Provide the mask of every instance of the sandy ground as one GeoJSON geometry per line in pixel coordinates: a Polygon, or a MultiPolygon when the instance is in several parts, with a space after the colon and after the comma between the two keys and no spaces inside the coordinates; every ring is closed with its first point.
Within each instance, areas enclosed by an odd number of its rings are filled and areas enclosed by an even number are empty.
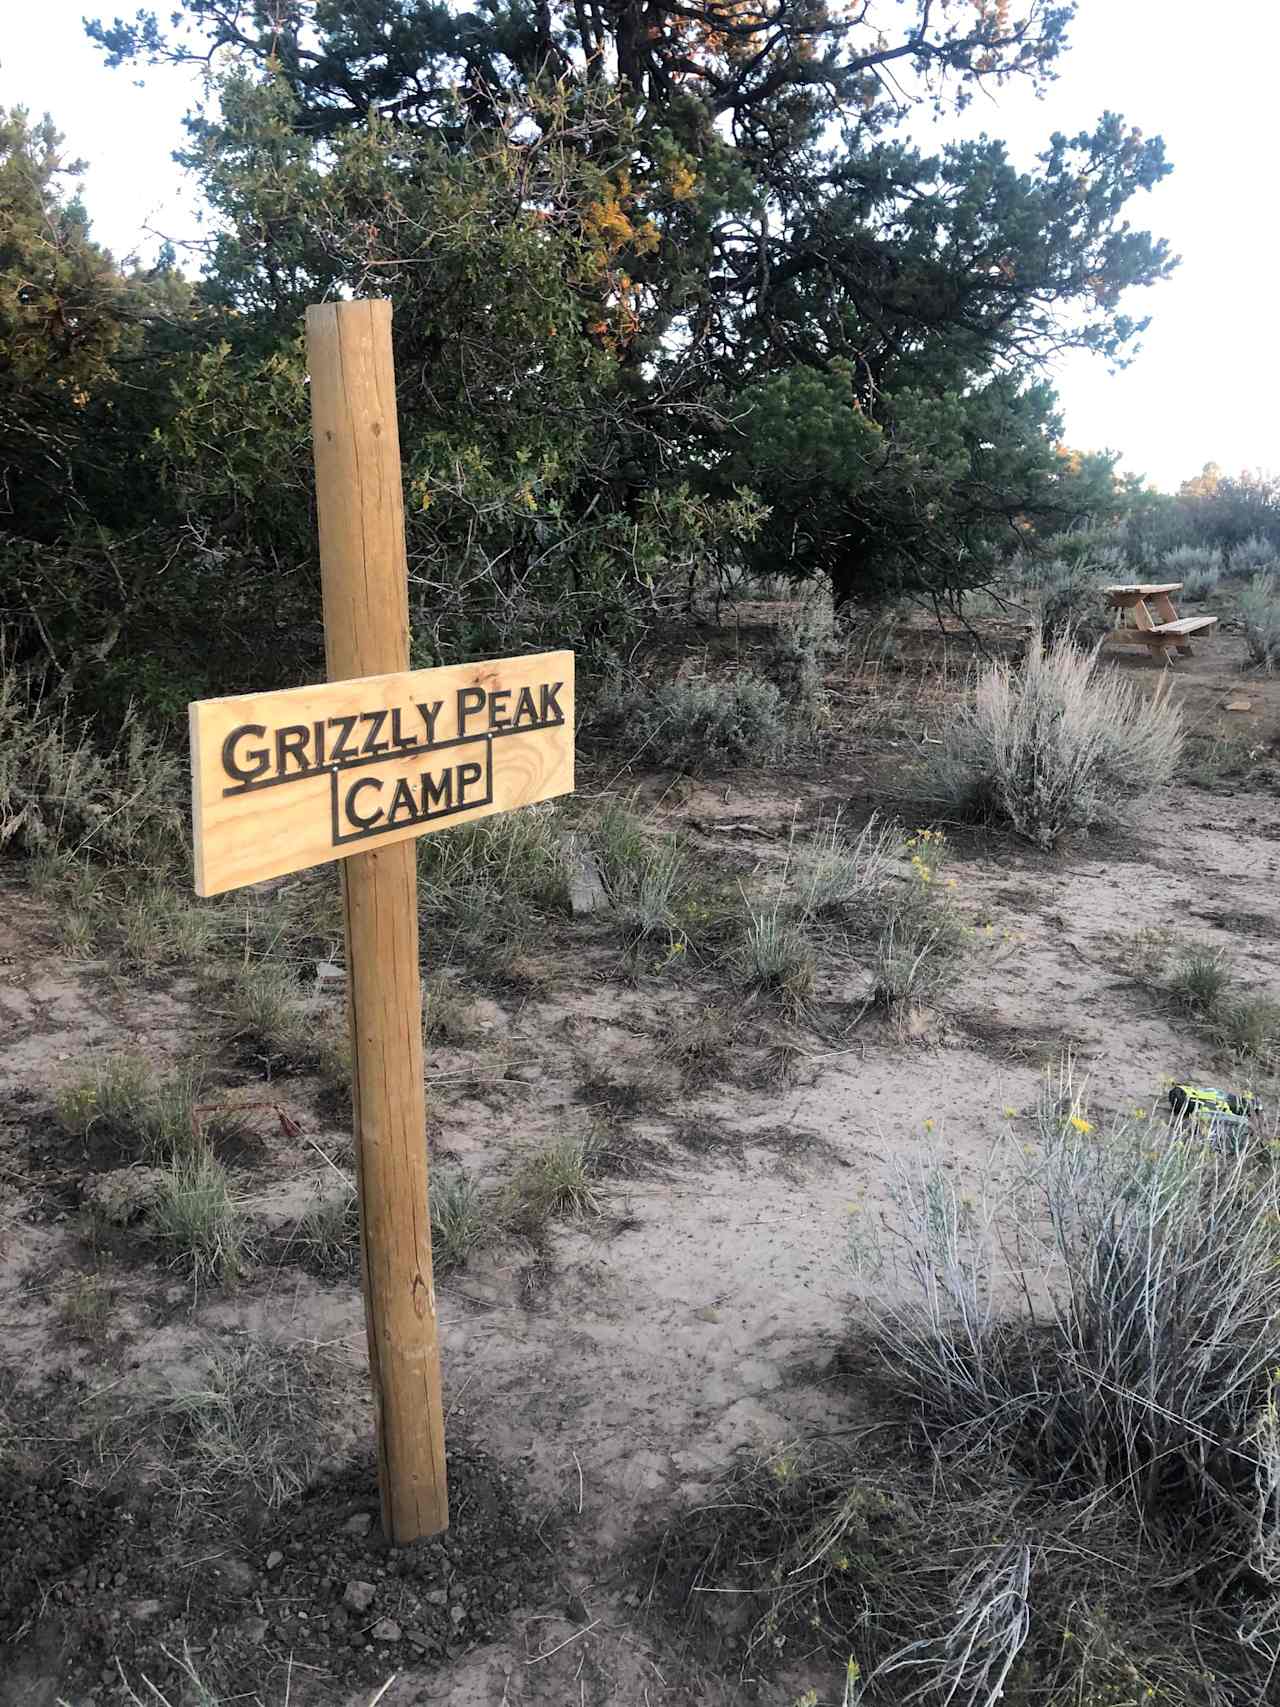
{"type": "MultiPolygon", "coordinates": [[[[783,1083],[673,1083],[654,1037],[664,1022],[680,1024],[697,990],[604,977],[591,957],[538,997],[490,1001],[477,1043],[435,1052],[434,1149],[489,1178],[537,1145],[594,1118],[579,1089],[584,1047],[652,1076],[655,1094],[617,1128],[635,1168],[606,1182],[607,1214],[556,1230],[548,1265],[513,1245],[496,1246],[439,1285],[448,1422],[516,1475],[530,1504],[563,1514],[563,1541],[546,1562],[545,1594],[515,1613],[501,1637],[431,1668],[389,1651],[382,1706],[616,1703],[620,1707],[794,1699],[790,1680],[750,1690],[697,1668],[641,1616],[645,1587],[629,1566],[633,1542],[703,1500],[737,1457],[798,1436],[848,1427],[864,1414],[858,1379],[835,1362],[850,1324],[849,1213],[890,1214],[894,1173],[940,1143],[962,1176],[977,1173],[995,1141],[1034,1103],[1046,1068],[1070,1047],[1102,1105],[1152,1104],[1164,1075],[1221,1077],[1210,1049],[1152,988],[1152,965],[1169,943],[1195,939],[1228,948],[1245,982],[1272,989],[1280,913],[1280,771],[1266,751],[1280,717],[1280,684],[1247,680],[1248,715],[1221,709],[1240,682],[1231,639],[1207,641],[1171,682],[1199,736],[1217,730],[1248,758],[1245,778],[1179,788],[1126,829],[1047,858],[1008,841],[957,834],[950,873],[981,934],[963,981],[924,1036],[900,1043],[873,1023],[793,1033],[797,1051],[783,1083]]],[[[68,1336],[56,1312],[59,1279],[87,1264],[73,1194],[49,1188],[51,1094],[96,1051],[137,1048],[160,1063],[183,1059],[205,1024],[190,979],[148,988],[57,951],[51,921],[14,864],[0,868],[0,1323],[4,1366],[25,1388],[65,1371],[89,1384],[153,1390],[182,1383],[209,1338],[247,1333],[329,1348],[361,1379],[365,1335],[358,1291],[287,1265],[261,1272],[236,1294],[172,1298],[173,1275],[121,1262],[117,1306],[102,1344],[68,1336]]],[[[699,845],[759,862],[781,861],[792,819],[837,805],[864,813],[913,744],[899,731],[900,753],[857,727],[836,736],[823,770],[786,786],[759,774],[667,792],[661,813],[699,845]]],[[[256,1214],[286,1228],[332,1176],[321,1154],[350,1156],[341,1120],[320,1116],[307,1081],[283,1080],[271,1091],[302,1130],[296,1139],[279,1134],[239,1181],[256,1214]]],[[[39,1627],[22,1635],[0,1702],[53,1706],[66,1659],[35,1644],[39,1627]]],[[[267,1633],[258,1688],[268,1707],[286,1699],[287,1645],[267,1633]]],[[[290,1699],[367,1704],[372,1688],[311,1684],[295,1673],[290,1699]]],[[[826,972],[825,996],[857,1009],[861,973],[841,964],[826,972]]]]}

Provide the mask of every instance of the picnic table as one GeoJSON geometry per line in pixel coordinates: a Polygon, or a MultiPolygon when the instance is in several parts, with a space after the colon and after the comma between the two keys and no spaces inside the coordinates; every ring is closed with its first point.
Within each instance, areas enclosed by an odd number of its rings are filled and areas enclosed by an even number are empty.
{"type": "Polygon", "coordinates": [[[1145,645],[1151,653],[1170,665],[1174,651],[1183,656],[1193,655],[1189,635],[1217,626],[1218,618],[1214,616],[1179,618],[1171,595],[1182,591],[1182,583],[1142,584],[1111,585],[1103,589],[1110,607],[1116,614],[1116,625],[1108,638],[1114,642],[1145,645]]]}

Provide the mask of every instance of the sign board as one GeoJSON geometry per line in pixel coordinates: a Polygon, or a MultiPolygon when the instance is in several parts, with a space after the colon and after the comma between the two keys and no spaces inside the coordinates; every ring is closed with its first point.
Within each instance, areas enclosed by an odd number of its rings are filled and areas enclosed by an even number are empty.
{"type": "Polygon", "coordinates": [[[570,792],[574,785],[574,654],[561,651],[202,701],[190,705],[196,891],[207,896],[570,792]]]}

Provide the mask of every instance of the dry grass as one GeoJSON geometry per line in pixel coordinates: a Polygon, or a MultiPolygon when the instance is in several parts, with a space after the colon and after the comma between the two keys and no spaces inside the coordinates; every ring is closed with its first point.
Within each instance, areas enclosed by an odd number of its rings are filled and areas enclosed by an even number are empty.
{"type": "Polygon", "coordinates": [[[241,1344],[217,1348],[209,1358],[198,1385],[174,1392],[162,1412],[169,1436],[167,1474],[184,1504],[195,1503],[209,1510],[212,1520],[229,1515],[226,1508],[253,1501],[273,1510],[297,1497],[308,1485],[318,1460],[332,1450],[342,1419],[335,1364],[308,1345],[283,1345],[248,1339],[241,1344]]]}
{"type": "Polygon", "coordinates": [[[0,641],[0,848],[9,845],[32,854],[54,854],[68,860],[86,858],[161,871],[183,869],[186,863],[185,796],[182,762],[135,719],[129,719],[105,752],[91,740],[88,726],[73,724],[65,707],[44,696],[43,683],[19,670],[0,641]]]}

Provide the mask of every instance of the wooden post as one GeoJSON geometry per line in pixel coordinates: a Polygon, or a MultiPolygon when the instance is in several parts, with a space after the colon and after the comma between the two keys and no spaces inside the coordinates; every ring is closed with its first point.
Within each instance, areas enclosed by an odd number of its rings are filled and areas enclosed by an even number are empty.
{"type": "MultiPolygon", "coordinates": [[[[395,1545],[438,1533],[449,1526],[436,1309],[431,1258],[415,843],[407,840],[342,860],[355,1137],[366,1326],[375,1405],[384,1532],[395,1545]]],[[[306,315],[327,664],[330,681],[405,671],[409,662],[407,569],[389,301],[366,300],[309,307],[306,315]]]]}

